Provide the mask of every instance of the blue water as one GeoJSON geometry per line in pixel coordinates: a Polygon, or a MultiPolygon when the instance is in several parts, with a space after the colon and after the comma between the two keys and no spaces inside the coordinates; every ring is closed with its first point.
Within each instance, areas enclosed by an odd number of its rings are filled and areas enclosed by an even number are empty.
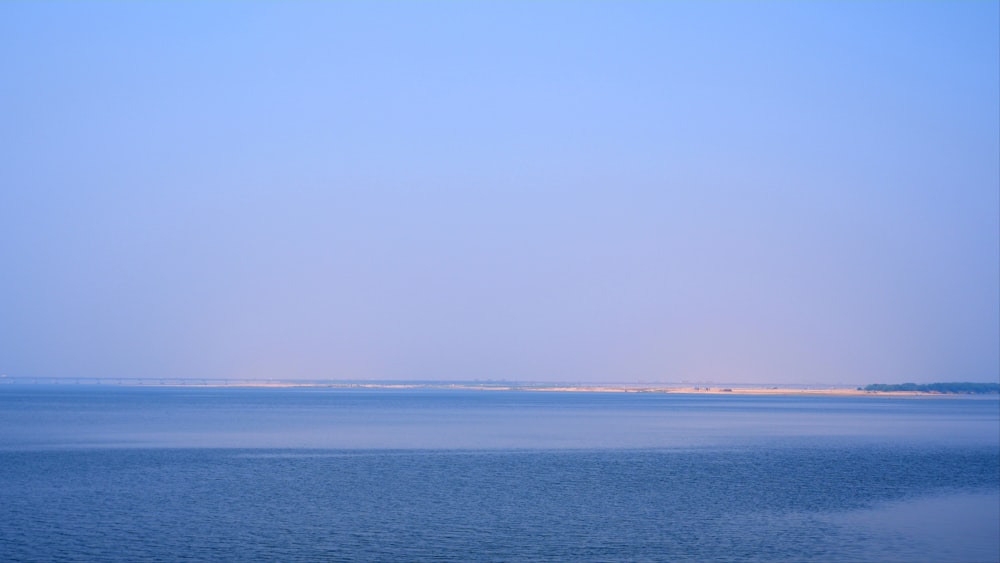
{"type": "Polygon", "coordinates": [[[485,391],[155,388],[0,385],[0,560],[7,561],[855,561],[1000,561],[1000,403],[995,397],[942,399],[707,396],[655,394],[588,394],[485,391]]]}

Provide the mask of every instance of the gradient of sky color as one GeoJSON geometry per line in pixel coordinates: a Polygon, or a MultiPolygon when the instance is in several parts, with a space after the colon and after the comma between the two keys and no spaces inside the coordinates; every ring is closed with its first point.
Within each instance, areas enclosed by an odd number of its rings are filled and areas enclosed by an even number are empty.
{"type": "Polygon", "coordinates": [[[0,373],[12,377],[166,377],[855,383],[1000,380],[1000,12],[997,2],[624,2],[0,3],[0,373]]]}

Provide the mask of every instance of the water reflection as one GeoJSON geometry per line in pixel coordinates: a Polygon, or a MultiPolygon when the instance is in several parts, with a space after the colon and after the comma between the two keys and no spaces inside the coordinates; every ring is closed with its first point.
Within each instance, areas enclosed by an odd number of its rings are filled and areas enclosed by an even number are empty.
{"type": "Polygon", "coordinates": [[[987,562],[1000,560],[1000,492],[961,492],[879,504],[871,509],[817,516],[837,526],[844,537],[852,540],[845,546],[846,554],[856,553],[858,560],[875,558],[887,562],[931,561],[942,562],[987,562]]]}

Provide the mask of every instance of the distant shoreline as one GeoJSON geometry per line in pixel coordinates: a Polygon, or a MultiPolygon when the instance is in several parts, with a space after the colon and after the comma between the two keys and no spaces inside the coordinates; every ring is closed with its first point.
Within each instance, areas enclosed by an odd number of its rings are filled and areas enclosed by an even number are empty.
{"type": "Polygon", "coordinates": [[[626,385],[498,385],[440,384],[341,384],[254,383],[238,386],[250,388],[347,388],[370,389],[427,389],[489,391],[509,391],[553,393],[645,393],[703,395],[799,396],[883,396],[918,397],[952,397],[969,395],[955,393],[951,394],[916,391],[868,391],[845,387],[813,388],[714,386],[626,385]]]}
{"type": "MultiPolygon", "coordinates": [[[[179,380],[171,379],[106,379],[72,378],[56,379],[2,378],[0,388],[6,384],[35,385],[131,387],[282,389],[287,388],[398,390],[417,389],[436,390],[511,391],[545,393],[649,393],[695,395],[792,396],[859,397],[956,397],[983,396],[970,393],[948,393],[921,391],[875,391],[849,387],[823,386],[819,385],[798,387],[731,384],[727,385],[657,384],[584,384],[439,382],[287,381],[216,380],[206,379],[179,380]]],[[[997,394],[984,394],[991,397],[997,394]]]]}

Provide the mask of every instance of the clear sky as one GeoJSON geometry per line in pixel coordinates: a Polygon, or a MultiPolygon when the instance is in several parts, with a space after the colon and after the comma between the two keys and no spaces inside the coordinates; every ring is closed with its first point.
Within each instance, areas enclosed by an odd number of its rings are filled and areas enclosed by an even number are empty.
{"type": "Polygon", "coordinates": [[[0,6],[0,371],[10,377],[165,377],[829,383],[999,381],[1000,367],[1000,16],[997,2],[442,2],[248,3],[3,2],[0,6]]]}

